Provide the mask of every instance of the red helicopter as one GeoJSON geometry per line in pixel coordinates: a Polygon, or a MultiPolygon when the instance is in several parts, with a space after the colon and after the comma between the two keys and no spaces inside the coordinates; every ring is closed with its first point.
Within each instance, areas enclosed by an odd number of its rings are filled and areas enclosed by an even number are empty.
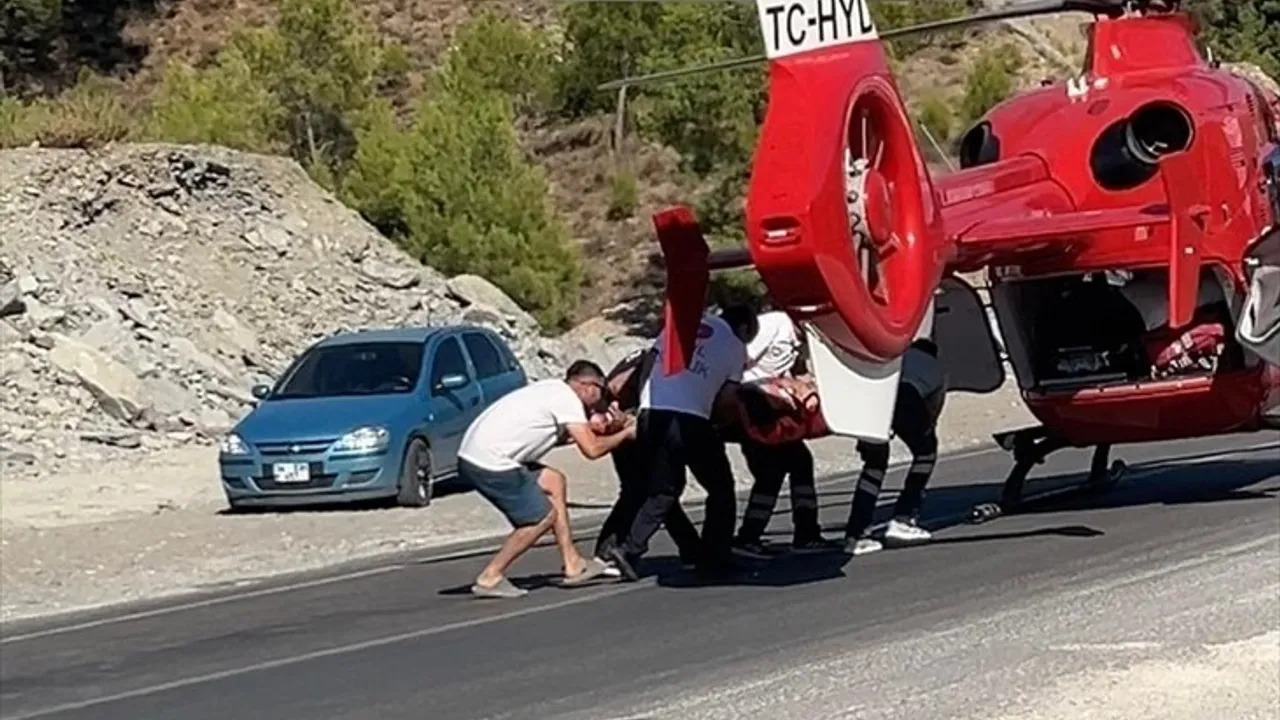
{"type": "Polygon", "coordinates": [[[971,520],[981,522],[1024,507],[1027,472],[1062,447],[1095,448],[1086,488],[1108,487],[1123,471],[1123,463],[1108,464],[1113,445],[1280,429],[1280,98],[1204,56],[1197,46],[1195,20],[1175,2],[1050,0],[879,33],[864,0],[756,0],[766,56],[607,83],[612,88],[768,61],[768,105],[745,199],[748,247],[712,253],[690,209],[678,206],[653,216],[667,269],[665,372],[678,372],[690,361],[712,269],[755,266],[775,304],[804,328],[825,423],[837,435],[887,440],[902,353],[918,336],[933,336],[954,391],[992,392],[1005,382],[1004,363],[981,297],[959,274],[986,270],[996,324],[1023,399],[1040,424],[994,436],[1015,459],[999,503],[975,507],[971,520]],[[959,139],[959,171],[934,179],[924,162],[880,40],[986,22],[1061,12],[1089,12],[1087,63],[1078,77],[1017,95],[993,108],[959,139]]]}

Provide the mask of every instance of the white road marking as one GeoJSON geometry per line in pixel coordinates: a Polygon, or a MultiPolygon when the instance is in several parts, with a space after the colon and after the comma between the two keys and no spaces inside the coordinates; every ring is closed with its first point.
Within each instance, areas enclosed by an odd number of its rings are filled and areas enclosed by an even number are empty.
{"type": "Polygon", "coordinates": [[[593,601],[656,585],[656,578],[647,578],[641,581],[552,603],[513,610],[489,616],[406,632],[371,640],[266,661],[222,671],[195,676],[88,700],[67,703],[18,715],[0,716],[0,720],[27,720],[106,704],[181,688],[338,655],[370,649],[458,630],[593,601]]]}

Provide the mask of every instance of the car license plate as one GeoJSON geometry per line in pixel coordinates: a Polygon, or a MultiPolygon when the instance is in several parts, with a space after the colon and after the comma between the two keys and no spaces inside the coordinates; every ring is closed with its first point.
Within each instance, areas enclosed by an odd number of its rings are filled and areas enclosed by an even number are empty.
{"type": "Polygon", "coordinates": [[[308,463],[274,463],[272,470],[273,479],[278,483],[305,483],[310,481],[310,469],[308,463]]]}

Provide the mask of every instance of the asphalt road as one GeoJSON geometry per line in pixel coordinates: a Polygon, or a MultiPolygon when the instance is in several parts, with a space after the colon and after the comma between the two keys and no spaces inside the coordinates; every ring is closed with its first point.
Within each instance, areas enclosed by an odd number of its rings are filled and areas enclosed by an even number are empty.
{"type": "MultiPolygon", "coordinates": [[[[927,523],[939,529],[934,545],[850,559],[842,555],[779,558],[732,583],[705,585],[673,567],[673,550],[661,533],[648,569],[661,571],[633,584],[606,584],[570,590],[544,585],[517,601],[476,601],[465,594],[484,557],[429,562],[411,556],[347,575],[164,604],[131,614],[116,610],[81,622],[11,627],[0,641],[0,719],[41,718],[113,720],[263,718],[281,720],[434,718],[759,718],[880,717],[909,710],[913,719],[969,717],[959,710],[1004,705],[1061,675],[1112,662],[1106,655],[1184,634],[1193,643],[1280,630],[1280,440],[1273,433],[1118,449],[1132,467],[1122,484],[1103,496],[1059,500],[1030,513],[975,527],[958,522],[972,503],[994,499],[1010,461],[999,451],[943,460],[928,498],[927,523]],[[1103,646],[1091,653],[1060,649],[1103,646]]],[[[823,522],[835,534],[847,511],[851,483],[843,480],[822,488],[823,522]]],[[[559,565],[554,552],[540,548],[521,560],[512,575],[538,587],[559,565]]],[[[1033,487],[1046,487],[1087,466],[1088,454],[1072,451],[1050,458],[1033,487]]],[[[789,534],[780,513],[771,529],[783,541],[789,534]]]]}

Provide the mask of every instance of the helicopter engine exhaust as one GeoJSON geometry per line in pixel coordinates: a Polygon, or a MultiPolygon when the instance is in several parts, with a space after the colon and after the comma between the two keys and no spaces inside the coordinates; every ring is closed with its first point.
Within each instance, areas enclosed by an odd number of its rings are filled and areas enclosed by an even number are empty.
{"type": "Polygon", "coordinates": [[[1126,124],[1126,143],[1133,158],[1142,164],[1154,166],[1165,155],[1186,150],[1190,146],[1193,135],[1193,125],[1189,114],[1177,104],[1166,101],[1158,101],[1144,105],[1131,115],[1126,124]]]}
{"type": "Polygon", "coordinates": [[[1196,132],[1190,114],[1177,103],[1165,99],[1145,103],[1127,117],[1117,121],[1103,131],[1095,142],[1091,153],[1090,164],[1094,180],[1107,190],[1122,191],[1138,187],[1157,176],[1159,161],[1168,155],[1189,150],[1196,132]]]}

